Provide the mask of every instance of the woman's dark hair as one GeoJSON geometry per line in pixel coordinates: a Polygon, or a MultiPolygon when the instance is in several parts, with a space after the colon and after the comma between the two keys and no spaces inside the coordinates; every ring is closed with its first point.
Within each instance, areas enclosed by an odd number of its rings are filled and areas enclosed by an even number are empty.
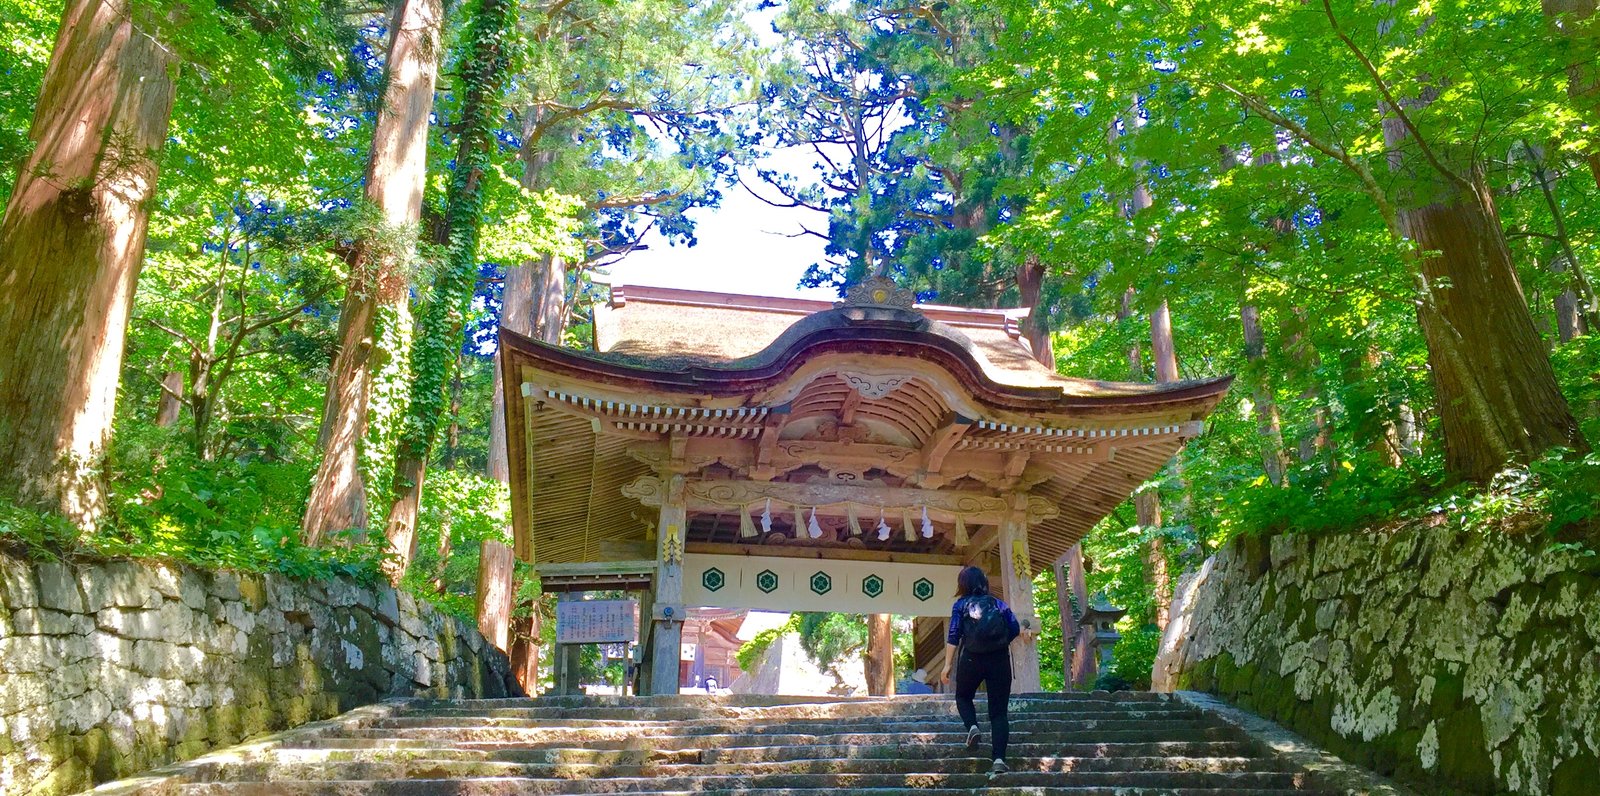
{"type": "Polygon", "coordinates": [[[962,568],[958,575],[956,597],[982,596],[988,595],[990,590],[988,578],[982,570],[975,566],[967,566],[962,568]]]}

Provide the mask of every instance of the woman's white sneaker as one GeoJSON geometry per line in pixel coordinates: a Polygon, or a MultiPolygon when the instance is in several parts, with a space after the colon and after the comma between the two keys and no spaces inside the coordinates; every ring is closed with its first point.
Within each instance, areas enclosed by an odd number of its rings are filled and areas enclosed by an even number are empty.
{"type": "Polygon", "coordinates": [[[968,750],[975,750],[978,748],[981,738],[980,728],[976,725],[969,727],[966,742],[966,746],[968,750]]]}

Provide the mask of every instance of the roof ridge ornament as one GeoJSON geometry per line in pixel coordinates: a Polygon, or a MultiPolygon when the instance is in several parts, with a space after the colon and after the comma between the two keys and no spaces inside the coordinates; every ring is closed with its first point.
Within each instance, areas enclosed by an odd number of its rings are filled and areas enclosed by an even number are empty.
{"type": "Polygon", "coordinates": [[[901,287],[888,277],[879,275],[869,278],[848,288],[843,301],[834,303],[836,308],[856,306],[887,307],[914,311],[915,295],[911,290],[901,287]]]}

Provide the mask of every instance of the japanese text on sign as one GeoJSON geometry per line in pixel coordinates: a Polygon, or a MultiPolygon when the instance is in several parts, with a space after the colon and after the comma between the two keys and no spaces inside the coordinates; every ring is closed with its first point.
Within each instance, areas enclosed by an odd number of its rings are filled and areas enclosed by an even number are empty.
{"type": "Polygon", "coordinates": [[[557,644],[619,643],[635,641],[637,636],[636,602],[631,600],[589,601],[577,601],[557,602],[557,644]]]}

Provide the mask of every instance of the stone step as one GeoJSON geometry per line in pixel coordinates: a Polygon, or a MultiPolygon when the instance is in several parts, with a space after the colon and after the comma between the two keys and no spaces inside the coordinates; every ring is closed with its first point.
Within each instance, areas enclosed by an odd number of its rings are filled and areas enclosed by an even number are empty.
{"type": "MultiPolygon", "coordinates": [[[[408,704],[417,707],[465,705],[483,709],[536,706],[593,707],[656,707],[709,709],[719,707],[742,707],[763,708],[776,712],[788,709],[813,709],[830,707],[864,709],[885,708],[892,710],[908,704],[949,702],[949,694],[905,695],[890,697],[818,697],[814,696],[708,695],[686,693],[681,695],[655,696],[611,696],[605,695],[563,696],[551,695],[535,697],[464,700],[410,700],[408,704]]],[[[1040,692],[1012,694],[1013,704],[1072,703],[1087,701],[1107,701],[1123,703],[1166,703],[1174,701],[1170,695],[1147,692],[1125,691],[1116,692],[1093,691],[1068,693],[1040,692]]]]}
{"type": "MultiPolygon", "coordinates": [[[[804,703],[767,708],[734,704],[589,704],[540,700],[469,700],[453,702],[416,701],[404,705],[400,715],[446,714],[464,712],[480,715],[492,715],[498,711],[522,712],[531,716],[579,716],[592,719],[651,719],[667,721],[713,718],[744,718],[755,715],[771,720],[920,715],[956,715],[953,700],[945,694],[932,699],[921,697],[900,697],[861,701],[804,703]]],[[[1010,709],[1014,713],[1074,713],[1087,710],[1191,710],[1181,703],[1166,699],[1126,699],[1090,698],[1069,700],[1013,698],[1010,709]]],[[[976,703],[981,707],[984,703],[981,693],[976,703]]]]}
{"type": "MultiPolygon", "coordinates": [[[[425,740],[440,743],[484,741],[519,742],[529,744],[570,744],[577,740],[601,748],[647,747],[660,749],[721,748],[815,744],[883,746],[942,745],[951,749],[964,746],[965,736],[958,726],[918,732],[876,733],[767,733],[763,734],[721,733],[690,735],[633,733],[619,734],[608,729],[570,730],[558,734],[544,728],[498,727],[425,726],[421,727],[378,727],[342,731],[340,736],[352,738],[425,740]]],[[[1231,727],[1164,727],[1141,725],[1133,728],[1028,732],[1016,740],[1042,744],[1062,744],[1108,742],[1222,741],[1239,739],[1240,733],[1231,727]]]]}
{"type": "MultiPolygon", "coordinates": [[[[822,724],[857,726],[879,722],[958,721],[958,714],[953,704],[946,710],[922,710],[870,716],[815,716],[776,718],[754,711],[736,711],[731,715],[685,712],[681,714],[663,715],[659,712],[644,713],[625,709],[608,709],[592,711],[564,708],[506,708],[483,710],[468,708],[436,708],[425,710],[407,710],[395,714],[395,718],[422,719],[469,717],[483,719],[560,722],[581,726],[738,722],[745,725],[756,723],[793,725],[822,724]]],[[[1013,709],[1008,713],[1015,720],[1030,719],[1063,721],[1134,720],[1202,717],[1204,713],[1187,707],[1137,704],[1121,706],[1106,702],[1111,707],[1074,710],[1036,709],[1013,709]]],[[[975,704],[980,716],[986,713],[985,703],[975,704]]]]}
{"type": "MultiPolygon", "coordinates": [[[[462,782],[439,780],[411,780],[407,781],[353,781],[334,783],[214,783],[185,785],[151,792],[146,796],[442,796],[501,796],[548,795],[542,790],[524,790],[525,780],[473,780],[462,782]]],[[[1157,788],[1102,786],[1012,786],[1005,784],[1003,777],[982,787],[984,796],[1335,796],[1328,792],[1293,788],[1231,789],[1222,793],[1212,788],[1157,788]]],[[[840,796],[835,788],[736,788],[732,789],[660,790],[635,792],[633,796],[840,796]]],[[[919,796],[972,796],[976,789],[969,787],[920,787],[913,790],[919,796]]],[[[849,796],[906,796],[908,790],[902,786],[852,789],[849,796]]]]}
{"type": "MultiPolygon", "coordinates": [[[[449,780],[459,785],[471,782],[517,782],[516,792],[530,795],[633,793],[664,790],[838,789],[852,791],[869,788],[916,788],[931,787],[982,789],[992,781],[986,773],[951,771],[899,773],[776,773],[619,776],[589,779],[580,773],[572,778],[556,778],[486,775],[481,777],[443,765],[436,770],[372,764],[369,771],[351,769],[351,779],[339,776],[339,767],[272,765],[235,764],[223,767],[217,779],[237,782],[258,781],[281,785],[321,782],[433,780],[449,780]]],[[[1245,789],[1292,790],[1303,786],[1304,774],[1285,772],[1174,772],[1170,771],[1072,772],[1014,771],[1001,776],[998,783],[1011,787],[1088,786],[1120,788],[1211,788],[1227,793],[1245,789]]]]}
{"type": "MultiPolygon", "coordinates": [[[[400,730],[447,727],[465,729],[527,729],[560,732],[572,730],[612,730],[651,737],[721,735],[796,734],[831,730],[836,733],[882,734],[938,730],[958,732],[962,726],[956,716],[900,720],[885,718],[862,720],[836,720],[740,721],[734,720],[624,723],[613,720],[604,721],[577,719],[539,718],[532,719],[465,715],[450,716],[403,716],[375,721],[368,725],[371,729],[400,730]]],[[[1121,717],[1102,719],[1062,719],[1015,715],[1010,718],[1011,732],[1067,732],[1080,730],[1193,729],[1220,725],[1216,721],[1196,713],[1154,717],[1121,717]]]]}
{"type": "MultiPolygon", "coordinates": [[[[389,751],[353,755],[339,750],[287,750],[269,758],[207,764],[194,775],[198,783],[226,780],[400,780],[407,778],[471,778],[494,777],[543,778],[662,777],[734,777],[738,775],[821,774],[928,774],[935,768],[941,774],[987,774],[990,762],[986,755],[939,759],[934,767],[930,758],[821,758],[757,762],[684,761],[639,758],[633,761],[595,762],[540,761],[536,759],[476,759],[424,752],[399,754],[389,751]]],[[[1008,760],[1017,774],[1109,774],[1113,772],[1165,772],[1169,774],[1286,774],[1287,769],[1271,759],[1251,758],[1016,758],[1008,760]]]]}
{"type": "MultiPolygon", "coordinates": [[[[701,749],[694,747],[663,749],[640,743],[574,746],[560,742],[446,741],[382,738],[354,738],[334,736],[295,740],[282,747],[288,750],[324,750],[363,754],[371,751],[398,756],[403,754],[465,759],[542,763],[642,764],[647,761],[669,762],[750,763],[851,757],[944,760],[966,752],[964,746],[936,745],[860,745],[814,744],[701,749]]],[[[1254,757],[1258,751],[1252,743],[1240,741],[1044,744],[1013,738],[1007,757],[1019,760],[1062,758],[1179,757],[1202,758],[1254,757]]]]}

